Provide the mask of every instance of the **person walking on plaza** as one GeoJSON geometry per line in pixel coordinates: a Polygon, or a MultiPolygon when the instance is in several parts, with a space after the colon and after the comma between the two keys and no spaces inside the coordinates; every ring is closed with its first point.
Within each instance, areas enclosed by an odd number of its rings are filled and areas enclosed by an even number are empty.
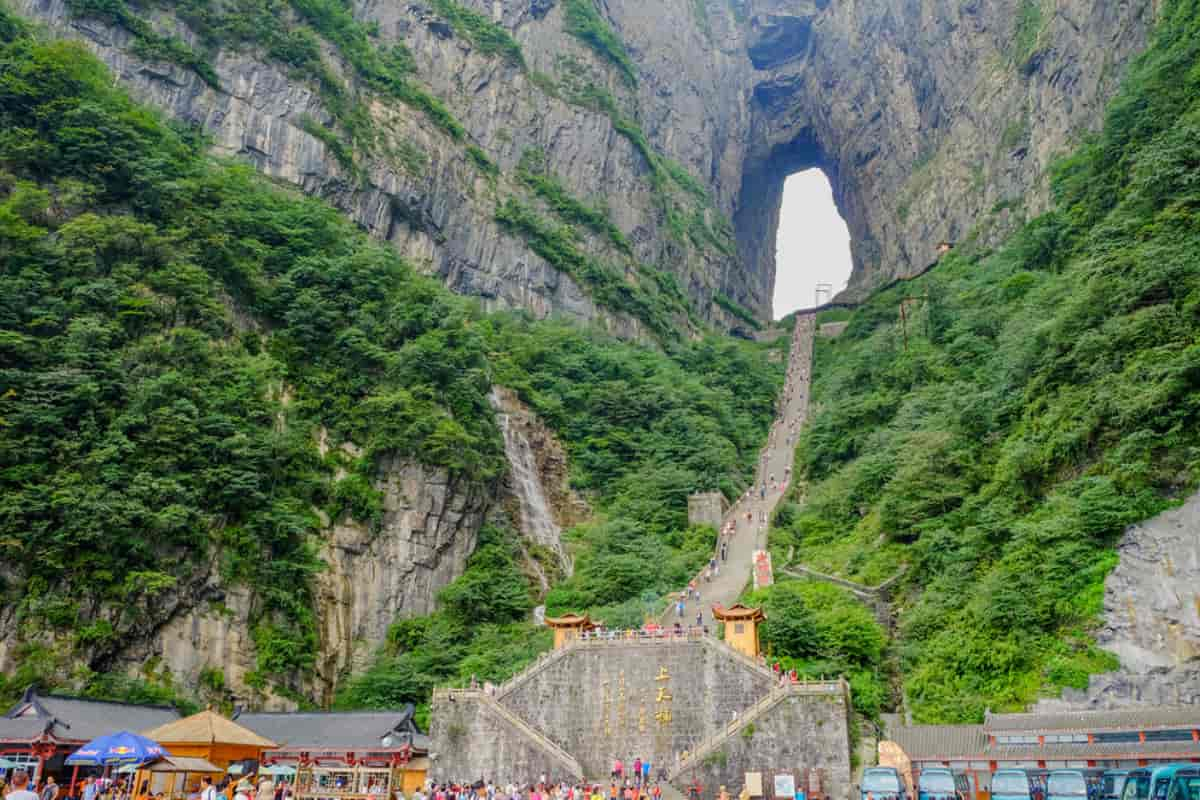
{"type": "Polygon", "coordinates": [[[635,782],[640,785],[642,768],[642,761],[640,756],[635,758],[633,766],[634,778],[635,782]]]}
{"type": "Polygon", "coordinates": [[[58,794],[59,788],[53,775],[49,775],[40,794],[40,800],[56,800],[58,794]]]}
{"type": "Polygon", "coordinates": [[[10,784],[12,789],[6,797],[6,800],[40,800],[37,794],[29,790],[28,786],[29,782],[29,776],[27,772],[23,770],[16,770],[12,775],[10,784]]]}

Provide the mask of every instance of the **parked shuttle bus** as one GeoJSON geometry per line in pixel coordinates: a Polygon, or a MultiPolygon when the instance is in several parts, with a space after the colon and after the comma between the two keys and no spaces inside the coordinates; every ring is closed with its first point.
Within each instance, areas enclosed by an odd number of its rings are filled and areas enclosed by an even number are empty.
{"type": "Polygon", "coordinates": [[[1034,787],[1029,775],[1024,769],[1006,768],[997,770],[993,775],[991,781],[991,800],[1034,800],[1034,787]]]}
{"type": "Polygon", "coordinates": [[[1067,770],[1061,769],[1051,771],[1047,779],[1046,800],[1088,800],[1089,796],[1087,779],[1081,770],[1067,770]]]}
{"type": "Polygon", "coordinates": [[[896,769],[889,767],[872,767],[864,771],[860,788],[860,800],[908,800],[904,783],[896,769]]]}

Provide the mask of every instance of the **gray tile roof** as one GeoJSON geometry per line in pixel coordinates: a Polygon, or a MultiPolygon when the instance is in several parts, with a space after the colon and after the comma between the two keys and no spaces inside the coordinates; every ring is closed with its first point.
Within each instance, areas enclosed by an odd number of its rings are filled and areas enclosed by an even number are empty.
{"type": "Polygon", "coordinates": [[[1183,758],[1200,758],[1200,742],[1132,742],[1128,743],[1051,743],[1043,746],[1033,745],[997,745],[986,750],[987,757],[992,760],[1077,759],[1102,759],[1119,756],[1169,756],[1183,758]]]}
{"type": "Polygon", "coordinates": [[[236,722],[260,735],[277,742],[280,750],[316,750],[363,751],[385,749],[380,740],[394,732],[401,741],[407,741],[407,736],[411,734],[414,750],[428,751],[429,738],[417,732],[411,721],[412,709],[408,708],[386,711],[339,712],[304,712],[240,713],[233,718],[236,722]]]}
{"type": "Polygon", "coordinates": [[[983,728],[990,734],[1002,733],[1083,732],[1081,733],[1117,730],[1138,731],[1179,728],[1200,728],[1200,706],[1147,706],[1141,708],[1040,713],[986,714],[983,728]]]}
{"type": "Polygon", "coordinates": [[[902,748],[912,759],[929,758],[940,756],[947,759],[961,757],[965,758],[979,754],[987,747],[988,739],[981,725],[918,725],[916,726],[889,726],[887,733],[888,737],[902,748]]]}
{"type": "Polygon", "coordinates": [[[106,734],[124,730],[139,732],[179,719],[178,710],[168,706],[138,705],[66,696],[42,695],[31,689],[6,713],[2,729],[14,736],[25,730],[21,725],[36,724],[43,730],[52,723],[51,733],[57,740],[85,742],[106,734]]]}
{"type": "Polygon", "coordinates": [[[48,724],[47,720],[36,718],[24,718],[12,719],[5,717],[0,717],[0,741],[11,742],[28,742],[40,737],[48,724]]]}

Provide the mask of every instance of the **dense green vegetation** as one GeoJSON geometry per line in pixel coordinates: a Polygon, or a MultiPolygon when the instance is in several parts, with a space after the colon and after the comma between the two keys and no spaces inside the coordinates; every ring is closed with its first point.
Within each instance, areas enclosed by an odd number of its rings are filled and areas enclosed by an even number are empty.
{"type": "MultiPolygon", "coordinates": [[[[468,329],[472,310],[365,240],[332,209],[284,195],[244,168],[207,162],[195,138],[170,128],[111,88],[108,74],[78,46],[19,39],[0,53],[0,249],[4,254],[2,302],[3,436],[0,440],[1,522],[10,559],[28,566],[25,582],[5,587],[28,623],[71,632],[92,663],[102,664],[144,615],[152,619],[163,595],[185,590],[205,552],[219,546],[225,576],[259,587],[262,600],[255,636],[263,676],[308,667],[315,647],[308,579],[319,566],[310,537],[318,527],[314,507],[340,512],[345,493],[331,490],[332,467],[315,452],[311,432],[317,424],[376,453],[395,450],[479,479],[499,473],[503,457],[487,402],[486,344],[468,329]],[[87,623],[98,601],[119,604],[119,616],[87,623]],[[238,323],[242,313],[262,322],[238,323]]],[[[358,511],[371,511],[369,497],[357,499],[358,511]]]]}
{"type": "Polygon", "coordinates": [[[786,579],[769,587],[751,592],[742,601],[763,608],[767,617],[760,630],[760,642],[770,660],[780,662],[784,670],[796,669],[802,678],[815,679],[843,675],[851,683],[854,711],[874,718],[890,701],[883,664],[886,642],[884,631],[869,609],[845,590],[829,584],[786,579]]]}
{"type": "Polygon", "coordinates": [[[984,709],[1012,709],[1061,686],[1085,686],[1090,672],[1113,667],[1113,659],[1095,649],[1088,634],[1101,609],[1104,577],[1116,562],[1113,546],[1123,527],[1167,507],[1198,485],[1200,456],[1200,201],[1200,1],[1174,0],[1166,3],[1150,50],[1135,62],[1109,110],[1103,131],[1058,165],[1053,175],[1055,210],[1030,222],[997,252],[952,255],[927,276],[883,290],[852,315],[848,330],[836,342],[818,341],[814,416],[800,443],[798,459],[810,482],[804,509],[785,505],[771,542],[780,560],[795,546],[797,559],[874,584],[906,560],[911,565],[900,652],[909,699],[918,718],[928,721],[980,720],[984,709]],[[899,318],[899,304],[907,302],[906,331],[899,318]]]}
{"type": "MultiPolygon", "coordinates": [[[[686,541],[686,491],[741,488],[769,422],[783,367],[766,363],[767,346],[704,338],[654,351],[559,323],[481,314],[476,305],[419,276],[389,249],[374,244],[331,208],[274,186],[247,167],[206,158],[201,138],[132,103],[79,44],[37,41],[0,8],[0,546],[14,570],[0,589],[20,621],[19,666],[0,688],[8,693],[36,679],[102,695],[174,697],[179,689],[152,663],[141,681],[117,681],[103,674],[123,645],[163,619],[176,596],[197,597],[214,563],[223,581],[253,589],[257,686],[289,694],[317,652],[311,578],[320,568],[321,513],[376,524],[381,500],[371,484],[379,458],[396,453],[447,469],[456,479],[489,482],[505,470],[503,448],[486,395],[495,382],[514,387],[558,432],[573,455],[576,482],[629,537],[665,542],[657,552],[677,561],[686,541]],[[331,440],[355,442],[364,455],[319,454],[316,433],[323,428],[331,440]],[[662,468],[662,480],[639,479],[662,468]]],[[[461,655],[453,673],[406,660],[421,680],[411,685],[383,662],[373,674],[417,697],[428,688],[427,674],[451,678],[516,669],[541,641],[521,620],[534,600],[517,569],[511,534],[489,529],[464,578],[445,590],[438,615],[398,626],[388,660],[422,648],[461,655]],[[489,624],[463,629],[464,618],[489,624]]],[[[386,689],[356,682],[346,701],[368,703],[386,689]]],[[[213,672],[205,685],[216,692],[224,680],[213,672]]]]}

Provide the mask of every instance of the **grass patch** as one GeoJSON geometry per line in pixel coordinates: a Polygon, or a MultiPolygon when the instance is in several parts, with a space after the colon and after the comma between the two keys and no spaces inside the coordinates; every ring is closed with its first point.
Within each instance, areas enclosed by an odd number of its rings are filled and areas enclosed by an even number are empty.
{"type": "Polygon", "coordinates": [[[636,87],[638,83],[637,70],[624,45],[608,23],[600,15],[593,0],[564,0],[566,31],[583,42],[604,60],[614,66],[629,85],[636,87]]]}
{"type": "Polygon", "coordinates": [[[480,13],[467,8],[452,0],[430,0],[435,12],[449,23],[455,34],[468,41],[480,52],[487,55],[499,55],[511,64],[525,70],[526,64],[520,45],[507,30],[480,13]]]}
{"type": "Polygon", "coordinates": [[[719,293],[714,296],[713,301],[719,307],[756,330],[760,330],[763,327],[756,317],[750,311],[722,293],[719,293]]]}

